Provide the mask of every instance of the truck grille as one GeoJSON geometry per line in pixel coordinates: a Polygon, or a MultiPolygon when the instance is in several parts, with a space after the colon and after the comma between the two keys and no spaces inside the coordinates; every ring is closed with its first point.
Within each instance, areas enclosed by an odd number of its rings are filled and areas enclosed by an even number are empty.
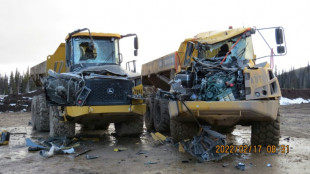
{"type": "Polygon", "coordinates": [[[123,105],[130,104],[130,100],[127,96],[132,94],[132,88],[133,84],[132,82],[128,80],[108,79],[87,79],[86,82],[86,86],[91,89],[91,91],[84,105],[94,106],[107,105],[123,105]]]}

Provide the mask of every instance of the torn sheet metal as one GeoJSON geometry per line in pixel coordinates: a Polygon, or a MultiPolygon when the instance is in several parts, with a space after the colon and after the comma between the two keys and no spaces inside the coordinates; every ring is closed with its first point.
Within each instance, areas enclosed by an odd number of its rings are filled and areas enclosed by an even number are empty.
{"type": "Polygon", "coordinates": [[[219,145],[226,145],[226,136],[219,133],[210,129],[210,127],[206,126],[204,126],[201,133],[199,136],[194,136],[193,140],[187,141],[180,141],[183,146],[186,152],[190,153],[193,156],[200,161],[203,162],[215,160],[219,160],[228,155],[229,154],[223,153],[217,153],[216,150],[216,146],[219,145]]]}
{"type": "Polygon", "coordinates": [[[80,72],[84,73],[82,74],[89,73],[94,73],[104,75],[108,74],[108,73],[125,77],[135,77],[140,76],[140,74],[131,72],[124,69],[118,65],[103,65],[101,66],[97,66],[87,67],[81,70],[80,72]]]}
{"type": "Polygon", "coordinates": [[[48,158],[53,156],[54,154],[55,148],[54,144],[49,150],[50,151],[45,150],[41,150],[40,153],[41,156],[45,158],[48,158]]]}
{"type": "Polygon", "coordinates": [[[26,138],[26,145],[27,147],[36,148],[46,149],[48,147],[43,146],[33,142],[30,138],[26,138]]]}
{"type": "Polygon", "coordinates": [[[88,76],[85,76],[85,79],[92,79],[96,78],[111,79],[125,80],[129,80],[128,79],[127,77],[115,76],[103,75],[92,73],[88,76]]]}

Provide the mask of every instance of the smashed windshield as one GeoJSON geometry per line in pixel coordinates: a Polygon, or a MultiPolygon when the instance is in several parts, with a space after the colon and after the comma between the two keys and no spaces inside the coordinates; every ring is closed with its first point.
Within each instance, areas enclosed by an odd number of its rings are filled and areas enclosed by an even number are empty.
{"type": "Polygon", "coordinates": [[[98,39],[94,38],[93,43],[94,41],[94,46],[92,47],[91,43],[89,38],[86,38],[78,37],[73,39],[73,48],[74,64],[88,63],[105,64],[118,64],[119,62],[118,40],[113,38],[108,38],[104,39],[102,38],[98,39]]]}
{"type": "Polygon", "coordinates": [[[230,40],[211,45],[206,45],[204,46],[209,48],[203,48],[199,50],[199,57],[210,58],[224,57],[227,53],[227,59],[228,61],[232,59],[232,57],[243,60],[246,59],[253,59],[254,54],[253,50],[252,39],[251,37],[246,37],[248,38],[243,38],[239,40],[238,38],[234,38],[230,40]]]}

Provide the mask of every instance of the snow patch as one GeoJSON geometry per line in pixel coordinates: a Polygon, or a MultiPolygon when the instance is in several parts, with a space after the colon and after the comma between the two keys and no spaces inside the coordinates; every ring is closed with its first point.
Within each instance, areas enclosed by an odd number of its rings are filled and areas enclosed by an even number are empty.
{"type": "Polygon", "coordinates": [[[12,103],[10,104],[8,105],[10,106],[16,106],[16,103],[12,103]]]}
{"type": "Polygon", "coordinates": [[[280,101],[280,105],[286,105],[295,104],[310,103],[310,99],[301,99],[303,98],[290,99],[283,97],[281,97],[280,101]]]}

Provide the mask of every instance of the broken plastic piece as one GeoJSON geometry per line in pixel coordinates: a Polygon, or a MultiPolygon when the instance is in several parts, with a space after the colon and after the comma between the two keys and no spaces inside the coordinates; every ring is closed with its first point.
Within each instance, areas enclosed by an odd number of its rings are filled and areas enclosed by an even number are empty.
{"type": "Polygon", "coordinates": [[[126,148],[114,148],[114,152],[124,151],[128,149],[126,148]]]}

